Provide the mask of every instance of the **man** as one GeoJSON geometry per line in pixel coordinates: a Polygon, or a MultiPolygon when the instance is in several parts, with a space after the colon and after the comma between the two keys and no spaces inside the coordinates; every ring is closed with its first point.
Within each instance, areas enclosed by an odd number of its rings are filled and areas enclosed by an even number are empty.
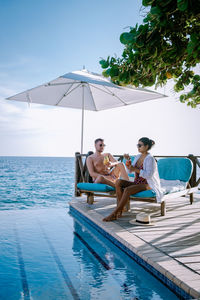
{"type": "Polygon", "coordinates": [[[104,153],[103,155],[104,147],[105,147],[104,140],[100,138],[99,138],[95,140],[95,148],[96,152],[88,157],[87,160],[87,167],[91,177],[92,177],[94,183],[102,183],[115,187],[115,181],[120,177],[125,180],[129,180],[129,178],[123,163],[116,161],[113,156],[109,153],[104,153]]]}

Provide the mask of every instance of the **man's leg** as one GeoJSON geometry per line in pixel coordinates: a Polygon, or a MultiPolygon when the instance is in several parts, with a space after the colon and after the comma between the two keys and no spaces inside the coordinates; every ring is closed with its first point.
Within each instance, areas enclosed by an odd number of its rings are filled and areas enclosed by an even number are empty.
{"type": "Polygon", "coordinates": [[[118,213],[122,211],[123,208],[127,202],[130,196],[130,195],[135,194],[142,191],[149,189],[149,188],[148,184],[140,184],[136,185],[131,185],[125,188],[122,195],[120,202],[118,204],[116,209],[108,216],[103,219],[103,221],[109,222],[108,221],[116,220],[118,216],[118,213]]]}
{"type": "Polygon", "coordinates": [[[112,172],[110,172],[114,175],[116,175],[114,176],[118,178],[120,177],[125,180],[129,180],[129,178],[124,165],[123,163],[119,163],[119,165],[118,163],[112,172]]]}
{"type": "Polygon", "coordinates": [[[115,183],[111,180],[110,180],[104,176],[103,175],[99,175],[94,182],[95,183],[101,183],[109,185],[115,188],[115,183]]]}

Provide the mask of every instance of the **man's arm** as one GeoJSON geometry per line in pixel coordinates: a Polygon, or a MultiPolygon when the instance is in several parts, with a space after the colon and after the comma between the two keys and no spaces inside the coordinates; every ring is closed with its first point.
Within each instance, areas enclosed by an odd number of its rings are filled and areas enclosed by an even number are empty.
{"type": "Polygon", "coordinates": [[[108,154],[108,155],[110,162],[114,162],[113,163],[118,161],[109,153],[108,154]]]}
{"type": "Polygon", "coordinates": [[[88,157],[86,162],[89,173],[92,178],[97,178],[99,175],[99,173],[96,173],[94,169],[93,162],[92,158],[90,157],[88,157]]]}
{"type": "Polygon", "coordinates": [[[118,162],[110,153],[108,153],[110,164],[111,167],[116,165],[119,164],[119,160],[118,162]]]}

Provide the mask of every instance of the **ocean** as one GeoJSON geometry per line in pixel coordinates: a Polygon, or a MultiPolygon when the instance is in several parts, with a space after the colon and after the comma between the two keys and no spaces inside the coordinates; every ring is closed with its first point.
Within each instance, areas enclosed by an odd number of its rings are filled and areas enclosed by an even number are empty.
{"type": "MultiPolygon", "coordinates": [[[[0,159],[0,210],[4,210],[36,208],[67,208],[70,200],[74,193],[74,157],[22,157],[2,156],[0,159]]],[[[197,168],[197,175],[200,176],[199,168],[197,168]]]]}
{"type": "Polygon", "coordinates": [[[74,191],[74,158],[70,157],[10,157],[1,156],[0,159],[0,210],[4,210],[36,208],[68,208],[68,203],[73,195],[74,191]]]}

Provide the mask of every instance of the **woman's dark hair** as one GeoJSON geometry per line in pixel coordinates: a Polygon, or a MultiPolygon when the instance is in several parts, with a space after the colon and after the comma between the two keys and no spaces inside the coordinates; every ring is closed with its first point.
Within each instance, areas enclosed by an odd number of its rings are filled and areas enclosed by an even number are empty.
{"type": "Polygon", "coordinates": [[[146,137],[143,137],[138,140],[141,141],[145,146],[148,145],[148,150],[152,149],[150,148],[156,143],[154,141],[146,137]]]}

